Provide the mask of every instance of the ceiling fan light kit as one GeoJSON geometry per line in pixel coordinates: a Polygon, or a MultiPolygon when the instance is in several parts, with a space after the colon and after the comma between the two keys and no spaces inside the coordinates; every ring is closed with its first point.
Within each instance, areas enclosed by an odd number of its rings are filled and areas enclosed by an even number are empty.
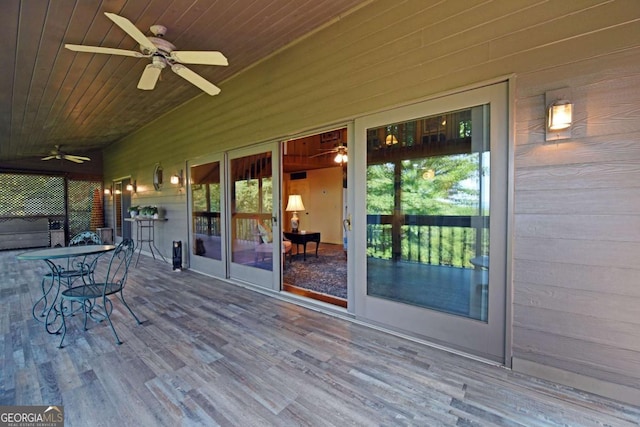
{"type": "Polygon", "coordinates": [[[192,64],[222,66],[228,66],[228,60],[221,52],[213,51],[177,51],[175,46],[163,38],[168,28],[161,25],[151,25],[150,30],[154,36],[147,37],[128,19],[113,13],[105,12],[105,15],[137,42],[140,46],[140,52],[105,47],[65,44],[65,48],[73,51],[80,52],[119,55],[140,58],[151,58],[152,62],[145,67],[137,86],[140,90],[153,90],[160,76],[162,70],[168,66],[178,75],[205,92],[210,95],[217,95],[221,90],[215,85],[182,64],[192,64]]]}
{"type": "Polygon", "coordinates": [[[347,146],[341,143],[332,149],[326,150],[322,150],[322,152],[309,157],[313,158],[330,154],[335,153],[334,162],[341,164],[348,162],[348,157],[347,153],[348,151],[347,146]]]}

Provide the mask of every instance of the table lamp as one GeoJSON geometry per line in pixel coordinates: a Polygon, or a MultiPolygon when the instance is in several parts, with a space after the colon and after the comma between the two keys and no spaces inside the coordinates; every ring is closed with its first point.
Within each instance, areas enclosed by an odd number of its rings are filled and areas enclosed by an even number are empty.
{"type": "Polygon", "coordinates": [[[296,233],[298,232],[299,220],[297,213],[299,211],[303,211],[305,210],[304,206],[302,202],[301,195],[293,194],[294,195],[289,195],[288,202],[286,209],[288,212],[292,211],[293,215],[291,219],[291,224],[292,232],[296,233]]]}

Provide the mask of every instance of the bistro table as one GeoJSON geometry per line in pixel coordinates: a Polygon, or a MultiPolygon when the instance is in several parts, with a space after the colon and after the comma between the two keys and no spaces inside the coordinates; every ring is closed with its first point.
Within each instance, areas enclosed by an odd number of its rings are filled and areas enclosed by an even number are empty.
{"type": "Polygon", "coordinates": [[[92,273],[98,256],[115,249],[115,245],[78,245],[80,246],[60,247],[41,249],[26,252],[16,255],[17,260],[44,260],[51,272],[44,275],[41,283],[42,295],[33,305],[32,314],[37,321],[43,322],[48,333],[55,334],[60,330],[61,325],[56,329],[52,329],[55,322],[59,315],[55,307],[60,291],[61,282],[65,279],[69,280],[68,285],[79,276],[85,281],[85,276],[92,273]],[[74,258],[79,260],[73,264],[81,269],[79,273],[73,276],[67,274],[71,268],[69,260],[74,258]],[[39,305],[43,305],[39,317],[36,313],[39,305]],[[58,260],[67,260],[63,265],[59,264],[58,260]]]}

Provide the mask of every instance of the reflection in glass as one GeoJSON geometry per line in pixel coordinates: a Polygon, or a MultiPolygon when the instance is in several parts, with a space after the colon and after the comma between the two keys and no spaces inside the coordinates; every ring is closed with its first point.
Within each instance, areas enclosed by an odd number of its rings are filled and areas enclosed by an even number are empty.
{"type": "Polygon", "coordinates": [[[487,316],[489,241],[489,168],[490,154],[487,127],[489,106],[479,106],[473,108],[367,130],[367,294],[373,296],[485,321],[487,316]]]}
{"type": "Polygon", "coordinates": [[[221,245],[221,219],[220,162],[214,162],[191,167],[191,179],[192,221],[193,239],[194,245],[192,249],[193,254],[211,259],[222,260],[221,245]]]}
{"type": "Polygon", "coordinates": [[[267,152],[231,160],[231,222],[232,244],[232,262],[267,270],[273,270],[273,252],[271,222],[273,207],[273,191],[271,153],[267,152]]]}

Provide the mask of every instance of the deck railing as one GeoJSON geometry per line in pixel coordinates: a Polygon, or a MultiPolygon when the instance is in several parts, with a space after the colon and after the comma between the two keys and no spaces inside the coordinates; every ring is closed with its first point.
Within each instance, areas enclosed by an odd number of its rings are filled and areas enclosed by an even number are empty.
{"type": "Polygon", "coordinates": [[[488,255],[488,235],[489,218],[485,216],[445,216],[407,215],[395,217],[391,215],[368,215],[367,222],[367,256],[384,259],[392,259],[433,265],[450,266],[466,268],[474,268],[469,260],[479,255],[488,255]]]}
{"type": "MultiPolygon", "coordinates": [[[[398,259],[404,261],[435,265],[474,268],[469,260],[479,255],[488,255],[488,234],[489,218],[485,216],[444,216],[410,215],[401,216],[397,220],[391,215],[367,215],[367,254],[372,257],[384,259],[398,259]],[[397,232],[394,232],[394,220],[396,225],[397,232]]],[[[258,219],[269,221],[269,215],[253,214],[235,214],[235,239],[250,241],[255,240],[258,219]]],[[[211,236],[219,236],[221,232],[220,212],[194,212],[194,228],[196,233],[211,236]]]]}
{"type": "Polygon", "coordinates": [[[194,227],[195,234],[201,234],[209,236],[220,236],[221,233],[220,214],[219,212],[206,212],[202,211],[193,213],[194,227]]]}
{"type": "MultiPolygon", "coordinates": [[[[259,220],[269,225],[271,216],[269,214],[247,213],[237,213],[233,215],[234,227],[232,238],[244,241],[255,241],[258,229],[257,226],[259,220]]],[[[204,212],[194,212],[193,216],[195,233],[211,236],[221,236],[221,221],[219,212],[204,212]]]]}

